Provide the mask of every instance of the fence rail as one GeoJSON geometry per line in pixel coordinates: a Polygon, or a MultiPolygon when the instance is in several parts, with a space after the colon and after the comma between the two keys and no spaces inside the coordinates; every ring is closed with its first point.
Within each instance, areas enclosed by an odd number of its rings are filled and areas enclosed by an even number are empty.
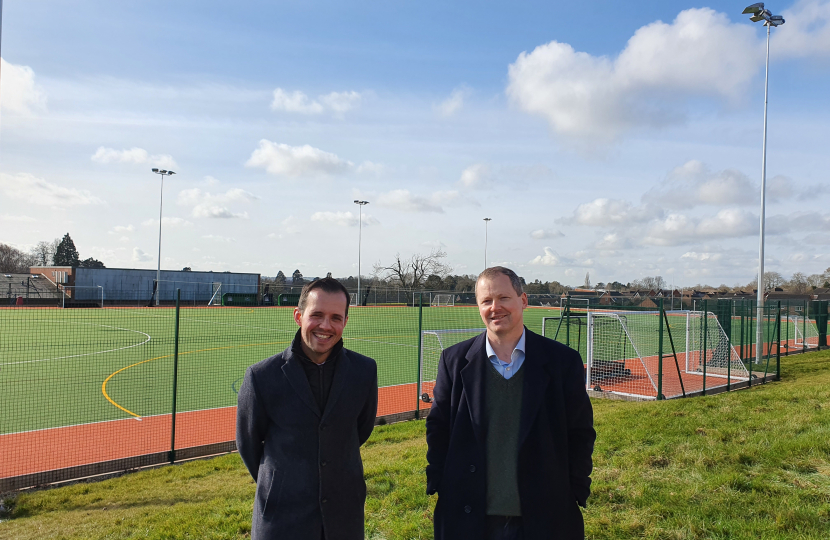
{"type": "MultiPolygon", "coordinates": [[[[288,347],[296,332],[292,307],[210,306],[202,297],[178,297],[174,303],[149,308],[147,301],[129,306],[108,302],[105,290],[102,310],[99,302],[87,301],[84,309],[20,306],[0,308],[0,492],[198,457],[234,450],[236,394],[247,367],[288,347]]],[[[742,368],[755,377],[740,381],[738,364],[723,363],[723,345],[702,344],[704,377],[701,389],[689,382],[700,374],[692,368],[680,369],[691,356],[685,345],[692,339],[678,334],[678,313],[658,308],[658,315],[634,311],[614,316],[626,325],[604,328],[605,353],[622,355],[617,361],[609,356],[593,370],[604,378],[595,385],[586,364],[586,386],[596,395],[616,396],[608,379],[631,368],[608,363],[633,359],[632,347],[610,342],[629,332],[629,343],[636,343],[640,356],[665,359],[652,374],[663,393],[679,376],[686,396],[716,391],[727,390],[766,382],[778,374],[780,356],[824,345],[814,338],[810,325],[815,319],[793,316],[787,307],[769,306],[763,322],[765,365],[754,364],[755,305],[730,304],[726,310],[704,305],[705,320],[721,327],[742,368]]],[[[432,302],[420,293],[414,302],[351,308],[344,338],[346,347],[376,359],[379,368],[379,424],[421,417],[428,410],[441,350],[481,331],[482,323],[477,309],[456,295],[452,306],[446,297],[432,302]]],[[[588,339],[586,307],[532,307],[525,311],[525,326],[576,348],[588,361],[588,339]]],[[[798,313],[809,314],[811,306],[804,304],[798,313]]]]}

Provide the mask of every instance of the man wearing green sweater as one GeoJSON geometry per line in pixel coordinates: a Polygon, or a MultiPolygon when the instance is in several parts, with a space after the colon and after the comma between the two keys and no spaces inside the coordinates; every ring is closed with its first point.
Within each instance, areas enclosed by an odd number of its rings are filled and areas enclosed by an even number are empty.
{"type": "Polygon", "coordinates": [[[584,525],[579,506],[585,506],[590,490],[591,456],[595,439],[591,404],[587,396],[582,362],[577,352],[528,330],[523,324],[523,311],[528,305],[519,277],[511,270],[500,266],[486,269],[477,279],[476,299],[487,332],[445,350],[440,359],[432,406],[427,422],[427,492],[439,494],[434,517],[435,540],[543,540],[584,538],[584,525]]]}

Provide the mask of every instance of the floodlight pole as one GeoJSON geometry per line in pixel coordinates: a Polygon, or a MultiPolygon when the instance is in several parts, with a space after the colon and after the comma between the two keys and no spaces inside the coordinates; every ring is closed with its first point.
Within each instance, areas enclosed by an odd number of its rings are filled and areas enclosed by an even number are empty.
{"type": "Polygon", "coordinates": [[[164,176],[170,176],[176,173],[172,171],[162,170],[153,167],[152,172],[161,175],[160,199],[159,222],[158,260],[155,294],[155,302],[156,306],[160,305],[160,267],[161,249],[162,227],[163,188],[163,184],[164,176]]]}
{"type": "Polygon", "coordinates": [[[360,294],[361,288],[361,259],[362,237],[362,207],[370,202],[363,200],[354,200],[354,203],[359,206],[359,239],[358,262],[358,280],[357,301],[357,305],[361,305],[362,302],[360,294]]]}
{"type": "Polygon", "coordinates": [[[765,217],[765,193],[766,171],[767,125],[768,93],[769,58],[769,51],[771,24],[767,23],[767,38],[764,109],[763,138],[762,161],[761,194],[759,261],[757,296],[756,346],[756,364],[760,364],[763,353],[763,328],[764,290],[763,280],[764,272],[765,217]]]}
{"type": "Polygon", "coordinates": [[[492,218],[486,217],[487,218],[483,218],[483,219],[485,223],[485,235],[484,258],[484,269],[488,268],[487,267],[487,255],[488,233],[488,225],[492,218]]]}

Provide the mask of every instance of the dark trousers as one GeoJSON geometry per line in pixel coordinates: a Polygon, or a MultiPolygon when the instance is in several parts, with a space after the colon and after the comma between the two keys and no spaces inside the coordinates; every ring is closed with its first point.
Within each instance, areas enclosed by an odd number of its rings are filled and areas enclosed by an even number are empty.
{"type": "Polygon", "coordinates": [[[522,517],[506,516],[493,516],[487,515],[485,525],[485,540],[521,540],[524,538],[523,534],[522,517]]]}

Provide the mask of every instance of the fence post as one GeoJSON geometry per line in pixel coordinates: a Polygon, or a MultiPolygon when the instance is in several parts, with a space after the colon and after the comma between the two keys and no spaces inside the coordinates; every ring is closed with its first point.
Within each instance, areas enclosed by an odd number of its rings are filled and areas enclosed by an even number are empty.
{"type": "Polygon", "coordinates": [[[726,333],[727,335],[727,392],[731,391],[731,355],[732,351],[731,338],[732,313],[734,313],[734,300],[733,303],[733,308],[730,312],[730,327],[729,332],[726,333]]]}
{"type": "Polygon", "coordinates": [[[703,299],[703,352],[703,384],[702,395],[706,396],[706,374],[708,338],[708,301],[703,299]]]}
{"type": "MultiPolygon", "coordinates": [[[[781,335],[781,328],[779,322],[778,333],[778,337],[777,335],[778,342],[776,360],[776,380],[780,381],[780,360],[781,338],[780,333],[781,335]]],[[[780,301],[779,304],[779,312],[778,314],[780,322],[780,301]]]]}
{"type": "Polygon", "coordinates": [[[565,316],[566,314],[566,346],[570,347],[570,296],[567,296],[566,299],[565,316]]]}
{"type": "Polygon", "coordinates": [[[180,297],[181,289],[179,288],[176,295],[175,321],[174,338],[174,358],[173,381],[172,404],[171,427],[171,449],[169,455],[169,460],[171,464],[175,462],[175,438],[176,430],[177,386],[178,358],[179,329],[180,311],[180,297]]]}
{"type": "Polygon", "coordinates": [[[806,299],[804,302],[804,307],[802,315],[803,322],[802,341],[802,353],[806,352],[807,348],[807,342],[806,338],[807,334],[807,326],[808,314],[807,310],[808,308],[806,299]]]}
{"type": "Polygon", "coordinates": [[[664,323],[664,305],[663,298],[659,298],[659,311],[660,309],[659,318],[658,343],[658,378],[657,399],[662,401],[663,397],[663,345],[664,323]]]}
{"type": "Polygon", "coordinates": [[[422,341],[423,337],[422,328],[423,300],[423,292],[419,292],[418,320],[418,363],[417,361],[418,368],[417,381],[418,381],[416,393],[416,419],[420,419],[420,408],[422,384],[422,358],[423,350],[422,341]]]}
{"type": "Polygon", "coordinates": [[[745,322],[745,314],[744,316],[745,308],[745,302],[742,298],[741,300],[735,300],[740,303],[740,311],[739,309],[740,317],[740,354],[741,362],[743,363],[745,356],[744,344],[745,322]]]}
{"type": "Polygon", "coordinates": [[[787,346],[787,355],[789,355],[790,349],[789,323],[790,303],[787,299],[786,304],[785,318],[787,323],[786,327],[786,331],[785,338],[787,346]]]}

